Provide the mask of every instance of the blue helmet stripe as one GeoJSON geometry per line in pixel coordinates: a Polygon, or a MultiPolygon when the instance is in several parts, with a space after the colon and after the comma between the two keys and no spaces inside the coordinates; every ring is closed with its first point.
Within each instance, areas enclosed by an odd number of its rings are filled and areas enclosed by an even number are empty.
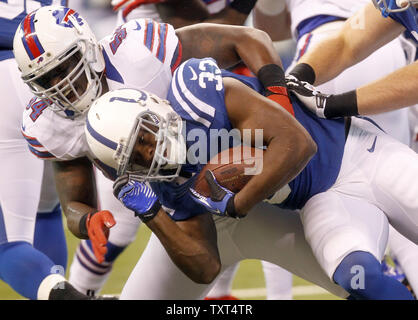
{"type": "Polygon", "coordinates": [[[114,150],[118,149],[117,148],[117,143],[116,143],[105,137],[100,134],[92,128],[87,118],[86,125],[87,129],[91,136],[104,145],[114,150]]]}

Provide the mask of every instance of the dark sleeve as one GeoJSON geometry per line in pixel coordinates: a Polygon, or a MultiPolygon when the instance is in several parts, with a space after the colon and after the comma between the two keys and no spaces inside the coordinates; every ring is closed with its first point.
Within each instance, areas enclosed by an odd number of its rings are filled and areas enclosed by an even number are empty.
{"type": "Polygon", "coordinates": [[[234,0],[230,5],[230,7],[236,10],[241,13],[249,15],[248,14],[251,12],[255,5],[257,1],[258,0],[234,0]]]}

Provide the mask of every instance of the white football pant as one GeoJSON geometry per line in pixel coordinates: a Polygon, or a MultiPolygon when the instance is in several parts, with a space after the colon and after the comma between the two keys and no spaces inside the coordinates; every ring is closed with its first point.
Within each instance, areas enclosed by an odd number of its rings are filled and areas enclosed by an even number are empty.
{"type": "MultiPolygon", "coordinates": [[[[324,288],[334,294],[343,298],[347,297],[348,293],[329,279],[316,260],[309,245],[306,241],[299,215],[294,212],[282,209],[264,202],[257,205],[251,210],[246,218],[239,220],[214,216],[218,237],[218,245],[222,266],[222,271],[245,259],[257,259],[266,261],[276,264],[294,274],[324,288]]],[[[197,284],[187,277],[172,261],[156,236],[152,234],[147,246],[123,288],[120,299],[130,300],[165,299],[203,299],[209,292],[215,281],[211,285],[197,284]]]]}
{"type": "Polygon", "coordinates": [[[327,191],[316,195],[309,200],[301,212],[306,238],[319,262],[330,278],[341,261],[350,253],[356,251],[365,251],[371,253],[381,262],[387,245],[388,229],[387,219],[394,228],[412,241],[418,243],[418,199],[416,195],[418,191],[418,155],[409,148],[384,133],[369,121],[358,118],[352,118],[352,123],[346,143],[340,172],[334,185],[327,191]]]}
{"type": "Polygon", "coordinates": [[[0,95],[3,99],[2,106],[2,115],[0,119],[0,156],[2,163],[0,167],[0,219],[4,223],[0,223],[0,244],[16,241],[23,241],[33,244],[34,231],[37,212],[51,212],[58,203],[58,199],[53,179],[51,163],[45,163],[45,173],[44,169],[44,161],[39,159],[29,151],[28,145],[21,132],[23,110],[29,102],[33,95],[21,79],[14,59],[0,60],[0,95]],[[42,187],[42,197],[40,202],[41,192],[42,187]]]}

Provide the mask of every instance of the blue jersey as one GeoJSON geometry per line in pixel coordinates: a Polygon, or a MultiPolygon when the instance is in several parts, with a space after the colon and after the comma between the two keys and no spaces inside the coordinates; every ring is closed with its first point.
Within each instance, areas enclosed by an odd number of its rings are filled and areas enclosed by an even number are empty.
{"type": "Polygon", "coordinates": [[[43,6],[52,5],[67,5],[67,0],[0,0],[0,50],[13,50],[13,40],[15,32],[19,24],[24,17],[29,13],[43,6]]]}
{"type": "MultiPolygon", "coordinates": [[[[182,167],[182,171],[188,173],[198,173],[211,157],[224,149],[234,145],[234,140],[227,144],[217,143],[219,139],[219,130],[225,130],[230,131],[232,128],[225,108],[224,97],[224,90],[221,71],[214,60],[208,59],[192,59],[180,65],[174,74],[167,97],[176,113],[180,115],[184,121],[185,126],[184,135],[188,152],[187,163],[182,167]]],[[[193,186],[196,175],[181,185],[165,182],[151,183],[153,189],[163,206],[176,210],[172,216],[174,220],[183,220],[207,211],[192,200],[188,188],[193,186]]]]}
{"type": "MultiPolygon", "coordinates": [[[[262,92],[262,87],[258,79],[238,75],[218,68],[214,60],[207,58],[205,59],[191,59],[182,64],[175,72],[167,98],[176,112],[180,115],[185,122],[185,128],[184,132],[188,151],[193,150],[193,152],[188,154],[187,164],[183,166],[183,170],[195,173],[201,171],[202,165],[193,161],[195,156],[200,163],[209,160],[217,152],[235,145],[239,142],[231,136],[227,145],[219,142],[219,130],[231,131],[232,127],[226,109],[223,82],[223,77],[234,77],[258,92],[262,92]]],[[[333,120],[320,119],[305,109],[295,97],[291,96],[296,118],[312,136],[318,147],[318,151],[299,175],[288,184],[291,190],[289,195],[279,206],[290,209],[298,209],[303,207],[307,200],[316,194],[325,191],[333,185],[339,173],[345,142],[345,129],[343,119],[333,120]]],[[[187,188],[193,185],[194,179],[192,178],[182,185],[177,185],[173,183],[152,183],[153,188],[163,205],[174,210],[173,218],[178,221],[206,211],[191,199],[187,188]]]]}
{"type": "Polygon", "coordinates": [[[403,25],[407,30],[407,32],[417,40],[418,40],[418,11],[415,7],[411,7],[407,9],[408,10],[402,12],[392,13],[389,16],[394,20],[403,25]]]}

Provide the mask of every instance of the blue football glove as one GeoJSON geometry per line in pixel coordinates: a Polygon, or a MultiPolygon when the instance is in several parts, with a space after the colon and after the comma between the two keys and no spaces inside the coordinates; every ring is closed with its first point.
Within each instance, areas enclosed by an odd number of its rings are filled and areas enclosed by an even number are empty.
{"type": "Polygon", "coordinates": [[[239,218],[235,210],[234,201],[235,194],[229,190],[223,187],[217,182],[215,177],[213,173],[208,169],[205,173],[205,178],[209,186],[211,195],[208,197],[203,196],[194,189],[190,187],[190,191],[192,195],[192,199],[199,204],[204,206],[207,210],[213,214],[221,216],[227,216],[235,218],[239,218]]]}
{"type": "Polygon", "coordinates": [[[138,216],[143,222],[147,222],[154,218],[158,212],[161,207],[161,205],[155,193],[145,183],[136,181],[130,181],[122,187],[121,187],[117,197],[127,208],[134,211],[136,216],[138,216]]]}

